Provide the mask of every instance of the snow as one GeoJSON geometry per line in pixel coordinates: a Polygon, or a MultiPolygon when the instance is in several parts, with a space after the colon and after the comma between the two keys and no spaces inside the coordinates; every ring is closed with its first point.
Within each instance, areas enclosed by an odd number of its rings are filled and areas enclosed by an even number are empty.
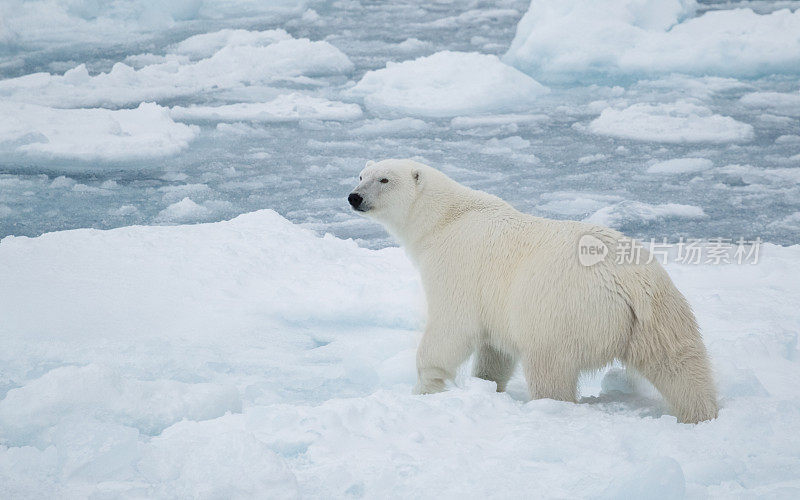
{"type": "Polygon", "coordinates": [[[668,264],[667,270],[694,308],[713,362],[722,400],[719,419],[697,425],[679,425],[650,387],[613,366],[584,381],[581,404],[529,399],[520,373],[513,376],[508,393],[496,394],[493,384],[468,377],[466,368],[445,394],[412,397],[415,346],[424,320],[418,277],[400,249],[369,250],[331,236],[320,237],[266,209],[224,222],[178,226],[134,226],[105,231],[85,229],[51,233],[36,238],[6,237],[0,243],[0,335],[5,340],[0,360],[0,490],[2,497],[301,497],[386,496],[509,497],[536,494],[543,497],[703,497],[796,496],[800,487],[800,409],[796,389],[800,381],[796,304],[800,248],[763,244],[757,265],[668,264]]]}
{"type": "Polygon", "coordinates": [[[504,58],[506,62],[545,82],[598,81],[614,78],[651,76],[676,72],[683,74],[752,77],[774,74],[797,74],[800,69],[800,41],[795,34],[800,31],[800,11],[784,9],[765,14],[759,14],[748,8],[709,11],[694,17],[698,4],[693,0],[613,0],[600,3],[590,0],[532,0],[529,9],[518,25],[516,35],[504,58]]]}
{"type": "Polygon", "coordinates": [[[753,126],[738,121],[731,117],[715,114],[708,107],[685,100],[680,100],[672,103],[655,104],[637,103],[623,109],[618,109],[611,107],[604,109],[601,114],[588,125],[588,130],[593,133],[626,139],[672,143],[712,143],[745,142],[752,140],[754,135],[753,126]]]}
{"type": "Polygon", "coordinates": [[[713,167],[713,161],[704,158],[687,157],[683,158],[677,158],[653,163],[647,169],[647,173],[674,175],[702,172],[713,167]]]}
{"type": "Polygon", "coordinates": [[[343,121],[356,120],[362,116],[362,111],[359,105],[328,100],[297,93],[281,94],[274,99],[266,102],[248,103],[241,103],[218,106],[192,106],[186,107],[176,106],[171,109],[170,116],[174,119],[186,121],[198,120],[217,121],[282,122],[304,120],[334,120],[343,121]]]}
{"type": "Polygon", "coordinates": [[[509,112],[521,106],[532,105],[548,90],[528,76],[502,63],[496,56],[476,53],[442,51],[429,56],[398,63],[389,62],[384,69],[367,72],[351,91],[352,95],[362,97],[365,105],[371,112],[381,115],[408,115],[422,117],[450,117],[454,116],[509,112]]]}
{"type": "Polygon", "coordinates": [[[188,147],[190,142],[199,134],[199,128],[174,122],[169,115],[169,110],[153,103],[143,103],[134,109],[111,110],[99,108],[85,109],[60,109],[29,104],[0,101],[0,112],[5,118],[0,123],[0,152],[86,160],[101,160],[112,161],[153,158],[174,154],[188,147]]]}

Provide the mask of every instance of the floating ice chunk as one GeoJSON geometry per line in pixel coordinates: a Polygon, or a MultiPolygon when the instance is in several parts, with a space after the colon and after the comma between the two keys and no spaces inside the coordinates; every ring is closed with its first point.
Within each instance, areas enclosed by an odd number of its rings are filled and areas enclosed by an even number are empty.
{"type": "Polygon", "coordinates": [[[212,192],[208,185],[196,183],[194,184],[168,185],[157,189],[163,193],[163,200],[167,202],[175,202],[183,199],[189,196],[207,196],[212,192]]]}
{"type": "Polygon", "coordinates": [[[775,139],[775,144],[784,145],[800,145],[800,135],[782,135],[775,139]]]}
{"type": "Polygon", "coordinates": [[[52,189],[72,188],[77,182],[75,180],[62,175],[55,178],[51,181],[49,187],[52,189]]]}
{"type": "Polygon", "coordinates": [[[765,109],[774,114],[796,117],[800,117],[800,92],[794,93],[764,92],[754,92],[741,97],[740,102],[746,106],[756,108],[765,109]]]}
{"type": "Polygon", "coordinates": [[[606,155],[601,153],[596,154],[588,155],[578,158],[577,163],[583,165],[592,163],[603,160],[607,157],[606,155]]]}
{"type": "Polygon", "coordinates": [[[85,160],[101,160],[116,161],[158,157],[174,154],[187,147],[199,132],[199,128],[175,122],[169,117],[169,110],[152,103],[143,103],[134,109],[110,110],[97,108],[91,109],[60,109],[14,102],[0,102],[0,115],[5,117],[0,123],[0,151],[85,160]]]}
{"type": "Polygon", "coordinates": [[[602,208],[584,220],[590,223],[617,228],[630,223],[650,222],[661,219],[699,219],[707,216],[702,208],[696,206],[672,203],[652,205],[636,201],[623,201],[614,205],[602,208]]]}
{"type": "Polygon", "coordinates": [[[703,100],[708,99],[715,95],[723,92],[751,88],[750,84],[733,78],[706,76],[696,76],[680,74],[672,74],[652,80],[643,80],[636,83],[633,88],[655,89],[659,91],[673,91],[679,93],[684,96],[689,96],[703,100]]]}
{"type": "Polygon", "coordinates": [[[638,103],[624,109],[606,108],[599,117],[588,124],[588,130],[597,134],[635,140],[674,143],[712,143],[743,142],[751,140],[754,134],[753,127],[729,117],[715,114],[708,108],[688,101],[678,101],[673,103],[657,104],[638,103]]]}
{"type": "Polygon", "coordinates": [[[745,184],[782,184],[789,185],[800,184],[800,169],[796,168],[763,168],[750,165],[744,165],[732,164],[714,169],[714,173],[719,173],[736,178],[741,182],[745,184]]]}
{"type": "Polygon", "coordinates": [[[266,46],[279,41],[292,39],[291,35],[281,29],[262,31],[252,31],[240,29],[225,29],[219,31],[192,36],[176,44],[168,50],[169,53],[183,55],[195,59],[201,59],[211,56],[224,47],[243,46],[266,46]]]}
{"type": "MultiPolygon", "coordinates": [[[[302,21],[310,24],[317,23],[321,21],[321,17],[318,12],[313,9],[308,9],[302,14],[301,19],[302,21]]],[[[326,21],[322,21],[323,25],[326,21]]]]}
{"type": "Polygon", "coordinates": [[[693,18],[697,3],[693,0],[615,0],[600,2],[589,0],[533,0],[527,12],[518,24],[516,36],[504,58],[509,63],[542,81],[594,80],[624,76],[662,74],[675,72],[702,75],[739,76],[751,77],[775,73],[797,74],[800,70],[800,40],[796,35],[800,30],[800,11],[780,10],[767,15],[760,15],[749,9],[711,11],[693,18]]]}
{"type": "Polygon", "coordinates": [[[687,157],[685,158],[678,158],[654,163],[648,167],[647,172],[661,174],[681,174],[701,172],[709,169],[713,167],[713,162],[707,159],[687,157]]]}
{"type": "Polygon", "coordinates": [[[182,200],[171,204],[161,211],[159,213],[156,218],[157,221],[163,223],[177,223],[194,222],[207,216],[211,211],[207,208],[198,204],[188,197],[184,197],[182,200]]]}
{"type": "Polygon", "coordinates": [[[273,0],[263,1],[241,0],[174,0],[163,2],[148,0],[109,1],[43,0],[22,1],[16,0],[6,0],[0,4],[0,43],[9,43],[10,47],[39,48],[49,45],[80,44],[84,46],[117,46],[121,43],[131,43],[150,38],[163,31],[174,30],[182,26],[196,27],[196,20],[245,18],[251,23],[256,19],[277,21],[303,12],[307,2],[303,0],[273,0]]]}
{"type": "Polygon", "coordinates": [[[343,74],[353,70],[353,64],[345,54],[327,42],[304,39],[282,39],[264,46],[265,39],[260,39],[257,45],[242,45],[234,38],[233,44],[224,46],[209,57],[189,63],[184,56],[171,55],[165,62],[145,66],[137,70],[123,63],[114,64],[110,72],[90,76],[82,64],[60,76],[46,73],[38,73],[0,81],[0,98],[63,107],[71,107],[137,104],[144,101],[238,88],[250,85],[265,85],[276,80],[303,76],[314,77],[343,74]]]}
{"type": "Polygon", "coordinates": [[[513,136],[502,139],[493,138],[488,141],[482,151],[484,154],[511,154],[518,150],[524,149],[530,146],[530,141],[524,139],[519,136],[513,136]]]}
{"type": "Polygon", "coordinates": [[[355,120],[362,116],[361,108],[357,104],[338,102],[297,93],[281,94],[270,102],[242,103],[218,106],[207,106],[173,107],[170,114],[172,118],[180,120],[201,120],[230,122],[235,121],[266,122],[283,122],[309,119],[346,121],[355,120]]]}
{"type": "Polygon", "coordinates": [[[545,193],[540,198],[545,202],[535,207],[539,210],[542,210],[553,213],[570,216],[578,216],[590,214],[611,203],[622,201],[620,196],[586,192],[562,191],[545,193]]]}
{"type": "Polygon", "coordinates": [[[126,204],[114,209],[109,210],[108,214],[117,217],[125,217],[130,216],[139,215],[139,210],[135,205],[126,204]]]}
{"type": "Polygon", "coordinates": [[[364,124],[350,131],[351,134],[359,136],[400,136],[415,135],[430,129],[431,126],[426,122],[419,119],[406,117],[392,120],[384,120],[378,119],[365,121],[364,124]]]}
{"type": "Polygon", "coordinates": [[[448,117],[462,115],[513,112],[534,104],[538,97],[549,91],[530,77],[503,63],[496,56],[474,53],[442,51],[429,56],[398,63],[388,62],[386,68],[368,72],[350,92],[354,95],[363,97],[368,109],[378,114],[395,115],[411,115],[425,117],[448,117]]]}
{"type": "Polygon", "coordinates": [[[479,25],[494,21],[495,22],[502,20],[519,16],[519,11],[512,9],[472,9],[455,16],[440,18],[425,24],[426,27],[446,28],[467,25],[479,25]]]}
{"type": "Polygon", "coordinates": [[[412,37],[407,39],[400,43],[394,46],[395,50],[405,53],[412,53],[421,52],[428,49],[432,46],[431,43],[420,40],[412,37]]]}
{"type": "Polygon", "coordinates": [[[467,129],[488,126],[494,126],[524,123],[541,123],[549,120],[548,116],[543,114],[504,114],[502,115],[470,116],[458,116],[452,119],[450,123],[451,127],[457,129],[467,129]]]}

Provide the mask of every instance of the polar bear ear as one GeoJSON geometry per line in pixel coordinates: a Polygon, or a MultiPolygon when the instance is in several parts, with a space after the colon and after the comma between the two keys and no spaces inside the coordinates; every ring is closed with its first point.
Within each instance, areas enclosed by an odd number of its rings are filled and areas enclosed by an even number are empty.
{"type": "Polygon", "coordinates": [[[369,167],[375,164],[376,162],[372,160],[368,160],[365,165],[365,168],[369,167]]]}

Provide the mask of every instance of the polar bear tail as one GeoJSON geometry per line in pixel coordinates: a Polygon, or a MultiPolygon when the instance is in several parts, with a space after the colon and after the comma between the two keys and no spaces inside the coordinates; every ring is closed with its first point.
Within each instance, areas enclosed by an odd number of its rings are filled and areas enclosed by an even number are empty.
{"type": "Polygon", "coordinates": [[[716,418],[718,413],[716,392],[708,358],[695,318],[687,301],[674,285],[665,271],[656,264],[631,268],[618,277],[635,317],[625,361],[649,380],[662,394],[680,422],[693,423],[716,418]]]}

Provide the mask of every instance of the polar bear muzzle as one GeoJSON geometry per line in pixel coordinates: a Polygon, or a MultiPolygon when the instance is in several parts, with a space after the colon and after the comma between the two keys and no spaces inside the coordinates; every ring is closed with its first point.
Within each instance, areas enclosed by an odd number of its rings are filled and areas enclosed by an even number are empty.
{"type": "Polygon", "coordinates": [[[362,196],[354,192],[349,194],[348,199],[349,204],[351,205],[354,210],[362,212],[366,212],[366,208],[363,202],[364,201],[362,196]]]}

